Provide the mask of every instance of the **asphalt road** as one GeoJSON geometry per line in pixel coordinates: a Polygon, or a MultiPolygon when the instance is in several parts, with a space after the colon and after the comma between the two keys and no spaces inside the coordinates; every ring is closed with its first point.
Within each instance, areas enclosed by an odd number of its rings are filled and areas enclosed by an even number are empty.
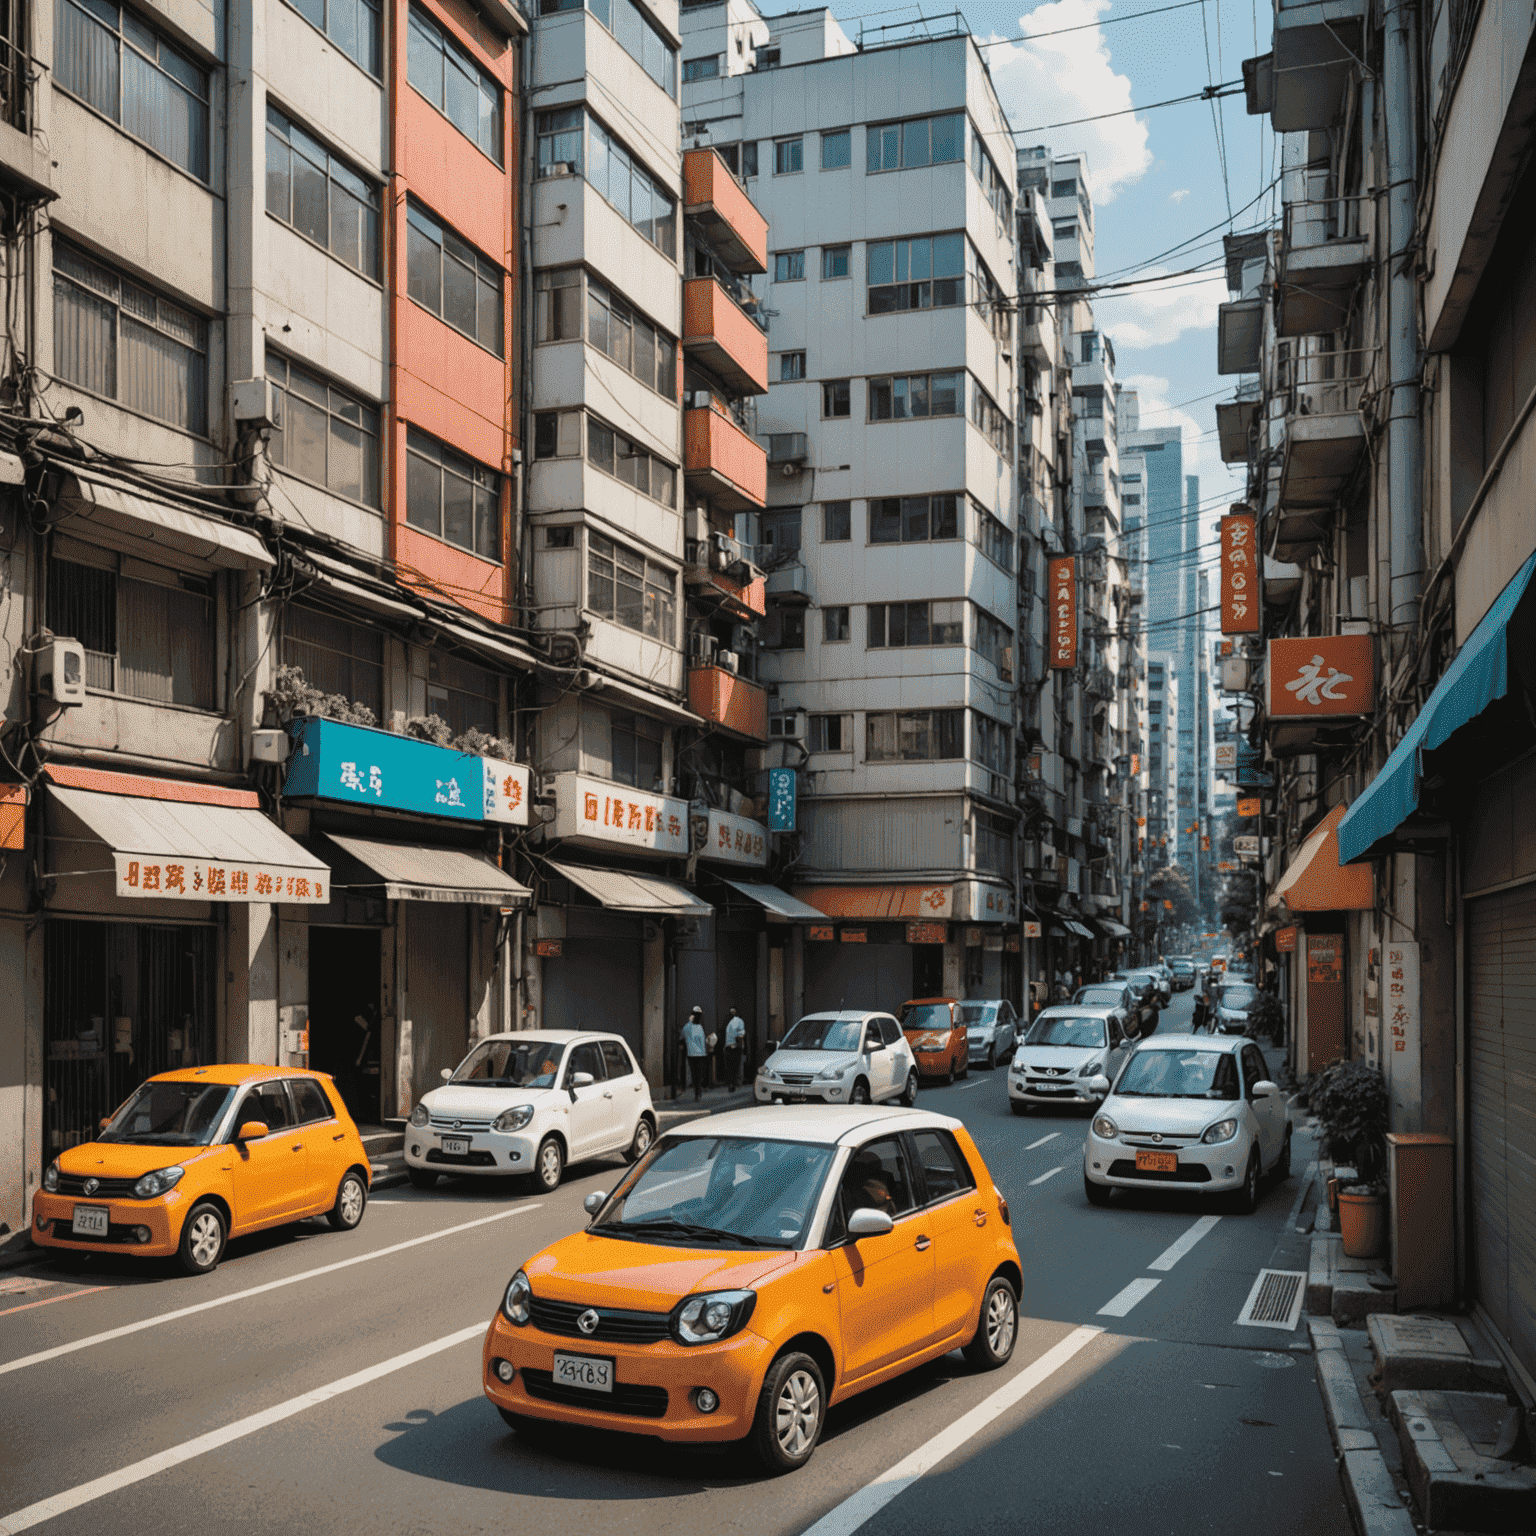
{"type": "MultiPolygon", "coordinates": [[[[618,1163],[578,1165],[553,1198],[464,1185],[382,1192],[353,1234],[312,1223],[236,1243],[216,1275],[199,1280],[124,1260],[47,1259],[0,1282],[0,1536],[22,1530],[121,1536],[272,1532],[503,1533],[510,1528],[558,1532],[776,1533],[1095,1532],[1095,1536],[1254,1532],[1350,1536],[1304,1332],[1235,1324],[1260,1268],[1306,1269],[1306,1239],[1297,1232],[1318,1192],[1304,1188],[1314,1147],[1297,1129],[1293,1179],[1268,1189],[1254,1216],[1219,1215],[1193,1197],[1138,1196],[1095,1211],[1081,1193],[1081,1114],[1010,1115],[1002,1070],[922,1093],[920,1103],[965,1119],[1010,1203],[1026,1273],[1021,1335],[1009,1368],[979,1377],[955,1354],[834,1410],[815,1460],[799,1474],[769,1481],[737,1450],[703,1453],[624,1436],[573,1435],[555,1450],[535,1450],[507,1431],[479,1391],[479,1342],[509,1276],[529,1254],[582,1224],[581,1199],[612,1182],[618,1163]]],[[[1164,1016],[1165,1031],[1190,1016],[1187,993],[1164,1016]]]]}

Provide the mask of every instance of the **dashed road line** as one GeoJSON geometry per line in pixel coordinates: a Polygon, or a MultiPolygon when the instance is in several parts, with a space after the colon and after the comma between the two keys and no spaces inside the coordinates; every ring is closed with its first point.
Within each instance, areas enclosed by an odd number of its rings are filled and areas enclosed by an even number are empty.
{"type": "Polygon", "coordinates": [[[1142,1300],[1161,1284],[1161,1280],[1142,1277],[1132,1281],[1098,1311],[1098,1315],[1124,1317],[1142,1300]]]}
{"type": "Polygon", "coordinates": [[[1214,1215],[1208,1215],[1200,1218],[1174,1243],[1147,1266],[1150,1270],[1167,1272],[1194,1248],[1196,1244],[1218,1224],[1222,1217],[1214,1215]]]}
{"type": "Polygon", "coordinates": [[[1055,1132],[1046,1135],[1040,1138],[1036,1141],[1028,1145],[1024,1150],[1034,1150],[1059,1137],[1063,1133],[1055,1132]]]}
{"type": "Polygon", "coordinates": [[[1030,1185],[1033,1186],[1041,1184],[1064,1170],[1065,1165],[1061,1165],[1047,1171],[1038,1177],[1029,1181],[1030,1185]]]}
{"type": "Polygon", "coordinates": [[[0,1317],[11,1315],[18,1312],[73,1299],[111,1289],[111,1286],[93,1286],[73,1290],[20,1305],[0,1310],[0,1317]]]}

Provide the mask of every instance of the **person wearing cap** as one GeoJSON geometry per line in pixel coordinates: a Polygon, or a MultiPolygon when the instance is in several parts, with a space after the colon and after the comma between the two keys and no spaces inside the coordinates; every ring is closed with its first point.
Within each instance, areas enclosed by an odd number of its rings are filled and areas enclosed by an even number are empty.
{"type": "Polygon", "coordinates": [[[724,1044],[727,1080],[730,1091],[740,1088],[745,1029],[745,1024],[735,1005],[731,1004],[728,1009],[728,1018],[724,1032],[724,1044]]]}
{"type": "Polygon", "coordinates": [[[691,1011],[682,1031],[682,1037],[688,1063],[688,1074],[694,1090],[696,1102],[701,1098],[708,1057],[708,1046],[703,1025],[703,1008],[697,1004],[691,1011]]]}

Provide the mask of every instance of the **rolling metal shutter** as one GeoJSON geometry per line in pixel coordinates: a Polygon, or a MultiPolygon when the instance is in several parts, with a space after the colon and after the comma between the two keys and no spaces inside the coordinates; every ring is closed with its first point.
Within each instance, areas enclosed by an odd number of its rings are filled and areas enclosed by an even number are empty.
{"type": "Polygon", "coordinates": [[[1468,1088],[1471,1240],[1475,1296],[1525,1370],[1536,1375],[1536,882],[1467,902],[1465,935],[1468,972],[1468,1088]]]}

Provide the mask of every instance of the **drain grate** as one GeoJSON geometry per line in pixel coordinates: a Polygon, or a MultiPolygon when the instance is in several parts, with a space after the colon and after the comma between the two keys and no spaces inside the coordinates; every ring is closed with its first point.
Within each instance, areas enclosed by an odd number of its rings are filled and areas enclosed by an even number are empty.
{"type": "Polygon", "coordinates": [[[1292,1331],[1297,1325],[1304,1296],[1304,1288],[1307,1277],[1305,1272],[1264,1269],[1259,1272],[1236,1323],[1240,1326],[1257,1326],[1292,1331]]]}

